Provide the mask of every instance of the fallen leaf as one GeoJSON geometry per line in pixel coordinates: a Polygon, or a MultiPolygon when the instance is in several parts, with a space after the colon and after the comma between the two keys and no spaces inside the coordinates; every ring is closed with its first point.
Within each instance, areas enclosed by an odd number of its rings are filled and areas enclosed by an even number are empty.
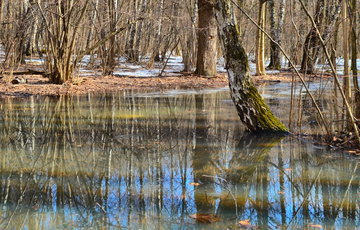
{"type": "Polygon", "coordinates": [[[220,218],[217,216],[213,214],[193,214],[188,217],[192,218],[201,223],[207,223],[207,224],[216,222],[220,221],[220,218]]]}
{"type": "Polygon", "coordinates": [[[310,227],[322,229],[324,227],[322,225],[312,224],[308,224],[307,227],[310,227]]]}
{"type": "Polygon", "coordinates": [[[190,185],[197,186],[201,185],[199,184],[201,183],[191,182],[190,185]]]}
{"type": "Polygon", "coordinates": [[[239,221],[239,225],[242,227],[250,227],[251,226],[250,221],[249,219],[245,219],[247,220],[243,220],[239,221]]]}
{"type": "Polygon", "coordinates": [[[348,150],[344,152],[346,152],[352,154],[356,154],[357,152],[353,150],[348,150]]]}

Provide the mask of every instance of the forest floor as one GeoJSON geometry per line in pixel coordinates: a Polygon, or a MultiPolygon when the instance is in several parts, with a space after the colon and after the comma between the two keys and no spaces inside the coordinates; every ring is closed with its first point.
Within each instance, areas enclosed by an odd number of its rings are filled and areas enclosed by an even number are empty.
{"type": "MultiPolygon", "coordinates": [[[[17,77],[22,79],[24,83],[16,84],[10,83],[17,76],[6,76],[0,79],[0,97],[21,97],[35,95],[53,96],[60,95],[78,95],[90,93],[96,93],[115,92],[128,89],[143,89],[160,91],[172,89],[195,89],[220,88],[228,86],[227,73],[221,73],[212,78],[190,74],[184,74],[175,76],[149,77],[114,76],[80,76],[71,81],[65,83],[61,85],[51,84],[48,79],[40,75],[30,75],[25,74],[17,77]]],[[[286,71],[264,76],[253,76],[254,84],[274,84],[282,82],[291,82],[293,78],[297,81],[297,78],[293,72],[286,71]]],[[[321,77],[313,76],[307,76],[308,81],[315,81],[328,76],[322,75],[321,77]]]]}

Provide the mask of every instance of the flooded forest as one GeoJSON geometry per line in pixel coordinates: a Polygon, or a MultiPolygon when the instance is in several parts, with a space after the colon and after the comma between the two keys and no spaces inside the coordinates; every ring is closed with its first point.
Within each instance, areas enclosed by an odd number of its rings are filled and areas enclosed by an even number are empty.
{"type": "Polygon", "coordinates": [[[66,0],[0,0],[0,229],[220,229],[225,230],[254,229],[360,229],[360,91],[359,87],[360,45],[360,2],[355,0],[66,0]]]}

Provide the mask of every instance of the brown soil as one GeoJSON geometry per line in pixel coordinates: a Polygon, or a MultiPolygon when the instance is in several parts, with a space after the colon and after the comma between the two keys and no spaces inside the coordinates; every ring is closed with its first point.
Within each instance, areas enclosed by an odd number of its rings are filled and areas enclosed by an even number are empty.
{"type": "MultiPolygon", "coordinates": [[[[13,78],[5,77],[0,80],[0,97],[14,97],[36,95],[75,95],[91,93],[113,92],[128,89],[149,89],[156,90],[179,89],[193,89],[216,88],[225,87],[228,85],[227,74],[221,74],[216,77],[210,78],[194,75],[184,75],[177,77],[157,77],[147,78],[125,77],[108,76],[98,77],[79,77],[72,81],[59,85],[49,83],[48,79],[43,77],[40,75],[21,75],[20,78],[25,79],[28,83],[16,84],[10,83],[13,78]]],[[[290,82],[295,73],[289,72],[281,72],[280,74],[263,76],[254,76],[253,79],[257,84],[266,83],[290,82]]],[[[313,75],[311,80],[317,79],[313,75]]]]}

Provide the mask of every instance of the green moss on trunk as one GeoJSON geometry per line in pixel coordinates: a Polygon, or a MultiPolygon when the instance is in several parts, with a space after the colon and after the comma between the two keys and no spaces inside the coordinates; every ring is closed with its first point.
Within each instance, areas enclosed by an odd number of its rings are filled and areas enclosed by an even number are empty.
{"type": "Polygon", "coordinates": [[[246,53],[241,44],[240,36],[237,30],[236,22],[231,18],[231,9],[229,0],[218,0],[216,7],[216,15],[223,52],[225,57],[229,80],[229,84],[231,95],[241,120],[251,132],[265,132],[288,133],[287,129],[271,111],[264,101],[252,81],[249,71],[248,58],[246,53]]]}

